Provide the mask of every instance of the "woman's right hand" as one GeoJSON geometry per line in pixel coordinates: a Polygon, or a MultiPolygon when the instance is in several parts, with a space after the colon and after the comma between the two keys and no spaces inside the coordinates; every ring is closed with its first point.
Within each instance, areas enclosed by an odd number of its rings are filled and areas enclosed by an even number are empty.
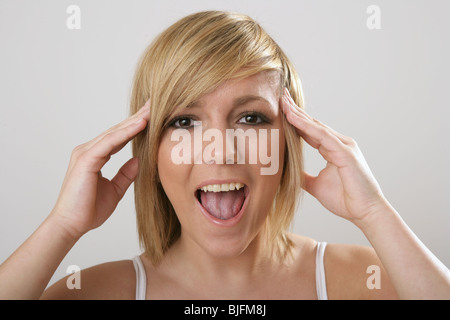
{"type": "Polygon", "coordinates": [[[149,119],[149,101],[137,112],[137,113],[103,133],[94,139],[75,148],[72,153],[68,169],[61,188],[56,204],[49,217],[58,223],[71,238],[77,239],[89,231],[102,225],[110,216],[130,185],[136,178],[138,171],[138,163],[137,158],[132,158],[122,166],[113,179],[109,180],[101,175],[101,170],[111,156],[119,151],[132,139],[145,128],[149,119]]]}

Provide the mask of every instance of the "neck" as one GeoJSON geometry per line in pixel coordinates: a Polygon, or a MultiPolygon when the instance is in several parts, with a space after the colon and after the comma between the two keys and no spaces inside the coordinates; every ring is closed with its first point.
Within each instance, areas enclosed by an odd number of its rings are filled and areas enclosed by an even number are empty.
{"type": "Polygon", "coordinates": [[[236,255],[224,257],[212,255],[190,238],[182,234],[177,242],[171,248],[167,254],[167,263],[173,263],[172,268],[185,277],[200,283],[208,283],[217,285],[242,286],[248,285],[260,279],[264,279],[268,272],[281,263],[275,254],[271,254],[270,248],[268,248],[265,234],[261,231],[242,252],[236,255]]]}

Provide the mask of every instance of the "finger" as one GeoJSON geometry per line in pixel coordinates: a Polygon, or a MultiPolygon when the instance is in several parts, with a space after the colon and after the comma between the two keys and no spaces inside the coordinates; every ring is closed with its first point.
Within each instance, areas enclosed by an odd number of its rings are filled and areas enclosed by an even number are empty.
{"type": "Polygon", "coordinates": [[[136,113],[121,122],[110,128],[109,129],[90,141],[85,145],[86,149],[88,149],[102,139],[108,134],[115,131],[122,129],[127,126],[137,121],[142,118],[146,120],[147,121],[149,121],[150,107],[150,100],[148,100],[136,113]]]}
{"type": "Polygon", "coordinates": [[[321,198],[325,195],[331,190],[336,191],[342,189],[342,184],[339,173],[339,168],[335,165],[328,161],[326,167],[321,170],[317,176],[311,175],[306,172],[302,171],[303,185],[303,189],[311,195],[317,199],[321,198]],[[323,188],[324,184],[328,187],[323,188]]]}
{"type": "Polygon", "coordinates": [[[321,146],[328,151],[335,151],[341,149],[343,145],[341,141],[325,126],[305,113],[301,113],[289,101],[283,98],[283,110],[288,121],[297,128],[297,130],[304,140],[314,148],[319,150],[321,146]]]}
{"type": "Polygon", "coordinates": [[[130,124],[126,127],[108,133],[81,156],[85,164],[87,164],[89,171],[98,172],[109,159],[114,154],[124,147],[127,143],[146,127],[146,119],[141,118],[135,122],[130,124]]]}
{"type": "MultiPolygon", "coordinates": [[[[89,151],[95,145],[113,132],[121,130],[130,125],[135,126],[137,121],[138,123],[141,118],[145,122],[149,121],[150,101],[149,99],[134,115],[130,117],[106,131],[101,134],[95,138],[83,144],[78,146],[72,151],[71,158],[68,169],[67,174],[68,174],[76,167],[78,162],[80,158],[88,159],[88,156],[85,156],[85,153],[89,151]]],[[[120,144],[112,150],[111,154],[115,153],[122,149],[127,143],[127,141],[120,144]]],[[[97,163],[94,167],[100,169],[109,158],[102,163],[97,163]]],[[[141,124],[135,128],[142,130],[147,126],[141,124]]],[[[89,163],[93,161],[91,158],[87,164],[89,167],[89,163]]]]}
{"type": "Polygon", "coordinates": [[[283,97],[286,104],[282,104],[283,112],[286,113],[290,111],[294,112],[297,116],[313,122],[320,126],[324,127],[326,129],[331,133],[337,137],[341,142],[347,145],[351,145],[353,142],[351,138],[344,135],[336,131],[330,127],[323,123],[315,119],[308,114],[302,109],[297,106],[294,101],[290,95],[289,91],[285,88],[283,97]]]}
{"type": "Polygon", "coordinates": [[[132,158],[123,165],[111,181],[113,184],[117,195],[120,200],[123,197],[126,191],[134,180],[135,180],[138,173],[138,158],[132,158]]]}

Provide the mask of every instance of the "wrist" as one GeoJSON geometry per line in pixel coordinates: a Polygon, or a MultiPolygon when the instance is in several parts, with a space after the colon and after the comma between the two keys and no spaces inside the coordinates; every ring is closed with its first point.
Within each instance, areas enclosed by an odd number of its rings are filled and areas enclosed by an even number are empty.
{"type": "Polygon", "coordinates": [[[63,241],[70,245],[72,245],[78,241],[82,236],[84,234],[80,234],[71,228],[62,216],[58,214],[53,210],[49,216],[44,220],[43,225],[47,226],[49,230],[57,236],[63,241]]]}
{"type": "Polygon", "coordinates": [[[393,217],[398,216],[397,212],[389,202],[385,198],[382,202],[373,208],[370,213],[366,214],[363,218],[355,220],[352,222],[365,234],[375,227],[386,223],[386,221],[393,217]]]}

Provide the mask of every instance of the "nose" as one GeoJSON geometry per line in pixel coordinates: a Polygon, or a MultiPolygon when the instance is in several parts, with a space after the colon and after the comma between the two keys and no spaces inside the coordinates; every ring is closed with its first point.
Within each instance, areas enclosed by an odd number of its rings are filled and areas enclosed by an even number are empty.
{"type": "Polygon", "coordinates": [[[206,129],[203,135],[203,162],[210,165],[215,164],[232,164],[236,163],[237,156],[234,141],[234,136],[229,133],[234,129],[229,129],[222,125],[220,128],[215,127],[206,129]]]}

